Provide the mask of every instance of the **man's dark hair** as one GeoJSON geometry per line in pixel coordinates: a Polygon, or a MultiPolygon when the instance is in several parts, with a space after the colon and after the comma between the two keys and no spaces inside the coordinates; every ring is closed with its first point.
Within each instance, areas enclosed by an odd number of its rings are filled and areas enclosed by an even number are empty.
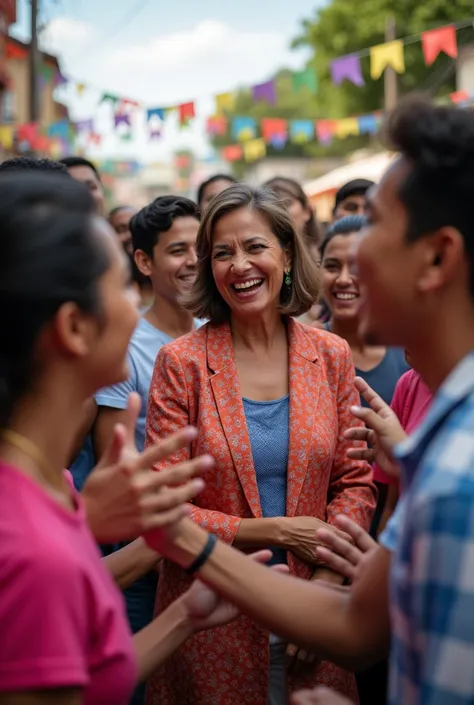
{"type": "Polygon", "coordinates": [[[404,101],[394,110],[389,119],[386,133],[389,147],[400,153],[409,165],[409,171],[399,190],[399,196],[407,211],[408,217],[407,239],[413,241],[444,226],[450,226],[458,230],[462,236],[471,267],[471,292],[474,297],[474,222],[471,203],[474,192],[474,113],[470,110],[452,106],[435,106],[422,97],[416,97],[404,101]]]}
{"type": "Polygon", "coordinates": [[[176,218],[190,216],[200,220],[199,206],[193,201],[184,197],[170,195],[159,197],[135,214],[130,221],[130,228],[134,251],[139,249],[145,252],[149,257],[153,257],[153,250],[159,239],[160,233],[168,231],[176,218]]]}
{"type": "Polygon", "coordinates": [[[67,169],[79,166],[83,166],[88,167],[94,172],[100,183],[101,179],[100,175],[95,165],[89,160],[83,157],[77,156],[71,156],[60,159],[60,163],[64,165],[67,169]]]}
{"type": "Polygon", "coordinates": [[[232,175],[222,173],[218,173],[213,175],[203,182],[200,185],[197,192],[197,203],[201,206],[205,191],[208,186],[218,181],[227,181],[230,185],[238,182],[232,175]]]}
{"type": "Polygon", "coordinates": [[[119,205],[111,209],[108,215],[109,220],[113,218],[117,213],[119,213],[123,211],[132,210],[132,207],[127,205],[119,205]]]}
{"type": "Polygon", "coordinates": [[[368,189],[374,185],[374,182],[370,180],[360,178],[362,179],[355,179],[344,184],[337,192],[335,196],[334,212],[339,205],[349,197],[356,196],[365,195],[368,189]]]}
{"type": "Polygon", "coordinates": [[[366,223],[366,218],[363,216],[346,216],[338,220],[329,227],[324,240],[320,248],[321,261],[323,259],[326,249],[330,241],[335,237],[339,235],[349,235],[361,231],[366,223]]]}
{"type": "Polygon", "coordinates": [[[67,167],[60,162],[45,158],[21,157],[15,157],[6,160],[0,164],[0,172],[30,172],[34,171],[49,172],[54,172],[67,174],[67,167]]]}

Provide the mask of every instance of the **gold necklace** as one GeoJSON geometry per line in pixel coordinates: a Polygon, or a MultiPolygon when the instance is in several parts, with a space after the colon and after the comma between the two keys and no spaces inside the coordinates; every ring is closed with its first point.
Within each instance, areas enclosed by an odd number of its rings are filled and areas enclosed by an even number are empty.
{"type": "Polygon", "coordinates": [[[56,474],[48,460],[38,446],[24,435],[10,429],[3,429],[0,433],[0,439],[4,441],[22,452],[37,464],[44,478],[52,483],[52,479],[56,474]]]}

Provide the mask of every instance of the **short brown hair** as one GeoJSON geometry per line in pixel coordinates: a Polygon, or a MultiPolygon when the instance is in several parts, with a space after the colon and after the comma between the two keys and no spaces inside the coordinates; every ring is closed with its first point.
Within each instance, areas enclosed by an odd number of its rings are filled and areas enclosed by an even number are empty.
{"type": "Polygon", "coordinates": [[[269,226],[283,248],[288,249],[291,257],[292,283],[290,288],[283,282],[280,297],[280,311],[283,316],[299,316],[308,311],[318,298],[320,291],[320,272],[319,267],[307,246],[303,235],[295,231],[286,209],[281,206],[277,195],[269,190],[251,187],[244,184],[234,184],[214,198],[201,222],[197,238],[198,273],[195,284],[183,303],[198,318],[208,319],[219,325],[230,318],[230,310],[218,291],[213,277],[211,261],[213,231],[219,220],[226,215],[242,208],[248,208],[259,212],[267,221],[269,226]]]}

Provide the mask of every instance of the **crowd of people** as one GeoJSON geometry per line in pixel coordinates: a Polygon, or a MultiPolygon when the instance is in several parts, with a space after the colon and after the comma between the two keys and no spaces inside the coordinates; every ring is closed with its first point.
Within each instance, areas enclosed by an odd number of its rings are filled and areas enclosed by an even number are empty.
{"type": "Polygon", "coordinates": [[[470,551],[474,537],[474,322],[473,281],[474,233],[468,213],[470,188],[474,185],[474,118],[472,112],[413,99],[401,104],[387,120],[387,144],[398,155],[378,184],[360,178],[343,186],[335,197],[333,222],[323,227],[299,183],[279,175],[257,188],[218,173],[200,186],[196,199],[162,195],[140,210],[121,204],[107,214],[100,175],[91,161],[75,156],[60,161],[17,157],[0,164],[0,314],[4,329],[0,349],[0,705],[369,705],[467,705],[474,701],[474,565],[470,551]]]}

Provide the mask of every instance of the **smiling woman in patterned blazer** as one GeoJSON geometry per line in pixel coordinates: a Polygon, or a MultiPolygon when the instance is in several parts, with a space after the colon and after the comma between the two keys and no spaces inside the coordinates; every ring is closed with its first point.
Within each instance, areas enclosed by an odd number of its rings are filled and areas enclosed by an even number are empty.
{"type": "MultiPolygon", "coordinates": [[[[167,463],[204,453],[213,455],[216,465],[206,478],[206,487],[190,509],[192,518],[222,539],[245,551],[260,547],[272,547],[275,562],[287,562],[291,573],[307,580],[325,579],[341,585],[343,578],[318,564],[316,530],[324,521],[330,525],[337,514],[344,512],[367,530],[375,505],[375,490],[367,463],[347,459],[343,432],[355,423],[349,407],[358,403],[351,353],[345,341],[329,333],[299,323],[293,319],[309,309],[319,293],[319,270],[274,193],[235,184],[214,199],[201,224],[197,245],[199,263],[196,283],[187,304],[197,317],[210,319],[206,326],[163,347],[157,358],[149,398],[146,442],[153,443],[187,424],[198,427],[198,436],[192,447],[169,459],[167,463]]],[[[148,705],[285,705],[292,690],[324,683],[357,700],[353,675],[278,639],[244,616],[233,624],[193,637],[152,677],[149,684],[148,705]]],[[[161,611],[189,586],[189,579],[179,567],[165,560],[158,589],[157,610],[161,611]]]]}

